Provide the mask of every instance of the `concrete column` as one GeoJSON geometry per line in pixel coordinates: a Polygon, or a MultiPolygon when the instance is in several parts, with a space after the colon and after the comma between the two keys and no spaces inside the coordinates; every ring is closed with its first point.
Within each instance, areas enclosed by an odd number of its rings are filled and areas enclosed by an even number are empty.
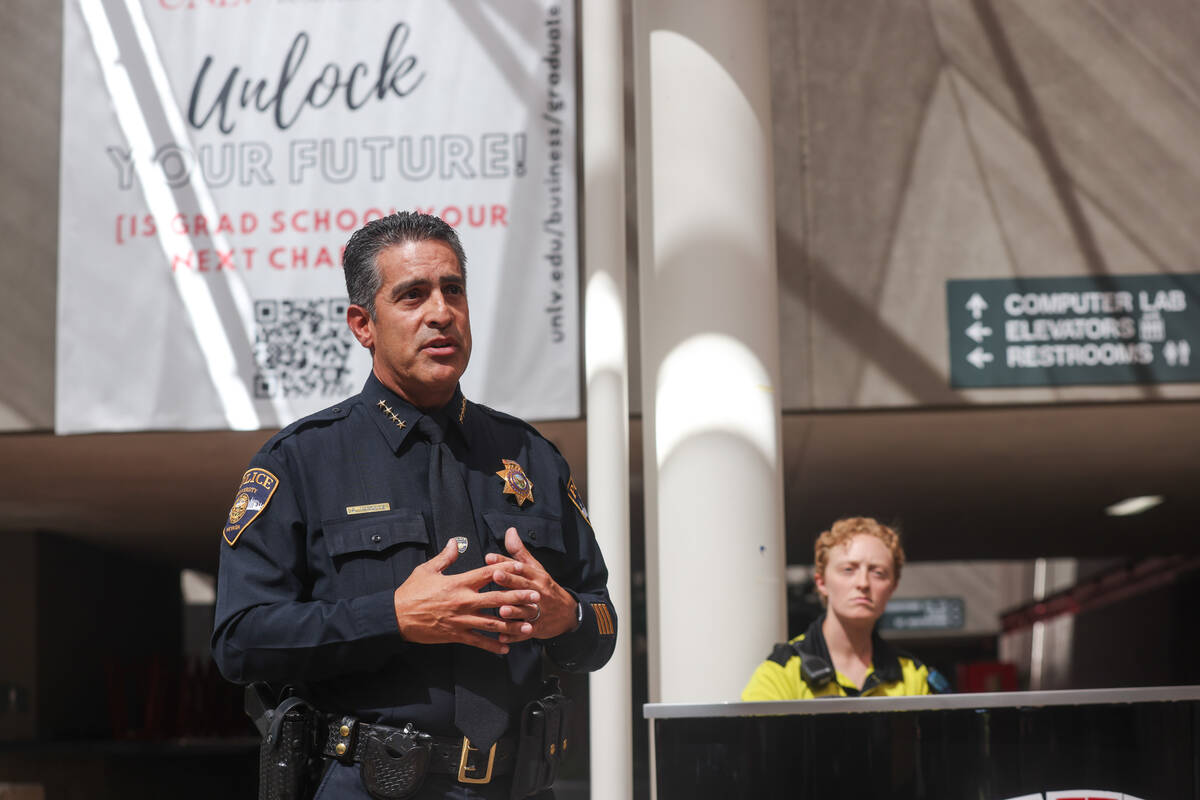
{"type": "Polygon", "coordinates": [[[583,119],[582,123],[585,287],[584,292],[584,338],[587,409],[588,492],[590,517],[609,569],[609,589],[621,626],[611,663],[590,677],[591,799],[596,800],[627,800],[633,796],[630,572],[629,521],[629,423],[627,346],[622,25],[620,0],[589,0],[581,5],[583,119]]]}
{"type": "Polygon", "coordinates": [[[700,702],[736,699],[756,664],[786,635],[779,384],[779,347],[766,0],[634,0],[638,175],[640,289],[651,701],[700,702]]]}

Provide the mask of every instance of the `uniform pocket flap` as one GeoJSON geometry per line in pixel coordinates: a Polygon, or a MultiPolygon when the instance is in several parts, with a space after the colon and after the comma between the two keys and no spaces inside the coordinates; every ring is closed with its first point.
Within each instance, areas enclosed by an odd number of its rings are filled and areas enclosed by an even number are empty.
{"type": "Polygon", "coordinates": [[[342,556],[354,553],[382,552],[399,544],[428,544],[429,539],[424,519],[419,515],[407,512],[378,514],[359,519],[353,517],[326,522],[324,528],[328,551],[331,556],[342,556]]]}
{"type": "Polygon", "coordinates": [[[516,528],[523,542],[530,548],[546,548],[565,554],[561,519],[536,516],[528,514],[514,514],[497,511],[485,511],[483,515],[493,536],[497,541],[503,542],[508,527],[516,528]]]}

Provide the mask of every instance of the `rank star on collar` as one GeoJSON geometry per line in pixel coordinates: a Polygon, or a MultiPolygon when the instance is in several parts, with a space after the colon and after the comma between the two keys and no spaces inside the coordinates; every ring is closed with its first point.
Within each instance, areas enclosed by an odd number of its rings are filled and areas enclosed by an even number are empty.
{"type": "Polygon", "coordinates": [[[533,503],[533,485],[517,462],[502,458],[503,469],[495,473],[503,480],[504,484],[503,494],[513,494],[519,506],[523,506],[526,501],[533,503]]]}
{"type": "Polygon", "coordinates": [[[406,427],[406,422],[398,417],[398,416],[384,400],[379,400],[377,406],[398,428],[402,429],[406,427]]]}

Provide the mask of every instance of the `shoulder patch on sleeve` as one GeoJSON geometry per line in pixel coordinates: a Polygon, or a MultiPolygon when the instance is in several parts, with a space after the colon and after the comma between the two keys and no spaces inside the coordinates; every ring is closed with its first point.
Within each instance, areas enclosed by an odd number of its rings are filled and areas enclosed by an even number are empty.
{"type": "Polygon", "coordinates": [[[567,484],[567,492],[570,499],[584,519],[589,525],[591,524],[586,507],[583,503],[573,479],[573,476],[569,476],[567,484]]]}
{"type": "Polygon", "coordinates": [[[271,499],[279,483],[278,478],[268,470],[253,466],[245,472],[236,494],[224,528],[223,537],[231,547],[235,545],[242,532],[255,520],[271,499]]]}

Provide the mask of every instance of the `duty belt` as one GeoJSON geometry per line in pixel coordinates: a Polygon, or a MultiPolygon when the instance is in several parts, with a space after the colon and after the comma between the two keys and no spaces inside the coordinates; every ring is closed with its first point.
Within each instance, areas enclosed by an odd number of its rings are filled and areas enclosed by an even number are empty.
{"type": "Polygon", "coordinates": [[[441,737],[416,732],[411,725],[403,729],[383,725],[364,723],[352,717],[344,717],[330,722],[323,752],[324,756],[334,758],[346,764],[365,761],[369,741],[385,742],[394,736],[416,737],[429,747],[428,772],[455,775],[460,782],[482,784],[490,782],[493,777],[506,775],[513,771],[516,753],[515,741],[509,738],[500,739],[488,750],[480,750],[471,745],[467,738],[441,737]]]}

